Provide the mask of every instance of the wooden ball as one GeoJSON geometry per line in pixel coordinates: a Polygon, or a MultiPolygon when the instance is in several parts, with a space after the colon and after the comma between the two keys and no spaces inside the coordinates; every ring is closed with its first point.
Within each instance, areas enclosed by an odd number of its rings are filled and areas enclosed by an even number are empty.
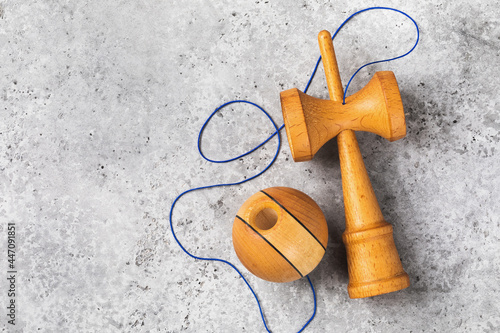
{"type": "Polygon", "coordinates": [[[287,282],[296,280],[309,274],[320,262],[325,252],[328,240],[328,227],[324,216],[320,208],[309,196],[295,189],[284,187],[273,187],[261,191],[251,196],[240,208],[234,221],[232,234],[235,251],[242,264],[253,274],[265,280],[275,282],[287,282]]]}

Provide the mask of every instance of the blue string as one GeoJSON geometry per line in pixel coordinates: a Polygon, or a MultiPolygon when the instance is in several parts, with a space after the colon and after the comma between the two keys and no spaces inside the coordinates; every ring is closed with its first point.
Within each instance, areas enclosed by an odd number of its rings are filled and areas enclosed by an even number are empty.
{"type": "MultiPolygon", "coordinates": [[[[234,100],[221,105],[212,112],[212,113],[206,120],[202,126],[199,132],[198,137],[198,151],[201,156],[206,160],[213,163],[225,163],[233,161],[243,157],[253,152],[265,144],[285,126],[283,125],[278,129],[276,125],[270,116],[263,108],[256,104],[252,102],[244,100],[234,100]],[[209,158],[205,156],[201,149],[202,134],[213,116],[220,110],[229,105],[235,103],[244,103],[252,105],[256,107],[262,111],[269,119],[273,124],[276,129],[276,131],[265,140],[250,150],[236,157],[222,160],[214,160],[209,158]]],[[[251,180],[248,179],[244,181],[251,180]]]]}
{"type": "MultiPolygon", "coordinates": [[[[242,157],[257,149],[271,139],[274,135],[278,134],[278,145],[275,154],[271,161],[262,171],[251,177],[237,182],[211,185],[193,188],[185,191],[178,196],[177,197],[172,204],[169,216],[171,230],[176,242],[187,255],[195,259],[202,260],[220,262],[227,264],[231,267],[238,273],[250,290],[257,303],[261,317],[267,332],[270,332],[265,319],[259,299],[247,280],[238,268],[228,261],[218,258],[210,258],[195,256],[185,249],[175,234],[172,221],[172,216],[174,207],[178,200],[187,193],[199,190],[218,187],[236,185],[242,184],[256,178],[261,175],[270,168],[277,158],[281,145],[281,137],[278,133],[283,126],[279,128],[269,114],[261,107],[255,103],[243,100],[234,100],[224,104],[215,109],[205,122],[200,130],[198,137],[198,150],[202,157],[209,161],[216,163],[225,163],[242,157]],[[216,113],[224,107],[234,103],[245,103],[250,104],[261,110],[267,117],[275,128],[275,132],[267,139],[249,152],[243,154],[239,156],[225,160],[213,160],[209,159],[202,153],[201,144],[202,133],[210,120],[214,115],[216,113]]],[[[313,318],[311,317],[301,331],[302,331],[313,318]]],[[[312,283],[308,276],[308,279],[312,288],[312,283]]]]}
{"type": "MultiPolygon", "coordinates": [[[[266,172],[275,162],[279,153],[281,145],[281,139],[280,132],[285,125],[278,127],[269,114],[260,106],[252,102],[244,100],[234,100],[223,104],[214,110],[206,120],[199,131],[197,145],[199,154],[206,160],[213,163],[227,163],[238,159],[250,154],[265,144],[275,136],[279,139],[275,154],[269,164],[263,170],[249,178],[236,182],[203,186],[190,189],[183,192],[175,198],[171,206],[169,216],[170,228],[175,240],[181,249],[189,256],[195,259],[209,261],[220,262],[228,265],[236,271],[250,290],[256,301],[258,306],[262,321],[267,332],[271,332],[268,327],[266,322],[260,302],[254,290],[238,268],[228,261],[218,258],[203,257],[197,256],[187,251],[178,238],[174,230],[172,217],[174,208],[179,199],[188,193],[199,190],[225,186],[239,185],[254,179],[266,172]],[[203,154],[201,147],[202,136],[206,127],[214,115],[223,108],[233,103],[244,103],[249,104],[257,108],[263,112],[272,124],[275,130],[269,137],[255,147],[240,155],[232,158],[218,160],[210,159],[203,154]]],[[[345,99],[348,88],[355,75],[363,68],[372,64],[391,61],[404,57],[413,51],[418,43],[419,39],[419,30],[416,22],[407,14],[399,10],[388,7],[371,7],[356,12],[347,18],[337,29],[331,38],[333,40],[342,27],[352,18],[356,15],[366,11],[377,9],[390,10],[398,12],[406,16],[415,24],[417,31],[417,39],[413,47],[406,53],[400,56],[388,59],[371,62],[362,66],[353,74],[348,83],[344,93],[343,104],[345,104],[345,99]]],[[[302,332],[314,318],[317,308],[317,302],[314,287],[309,276],[306,276],[311,288],[313,296],[314,306],[313,314],[298,332],[302,332]]],[[[304,91],[306,93],[317,71],[321,58],[320,56],[317,62],[304,91]]]]}

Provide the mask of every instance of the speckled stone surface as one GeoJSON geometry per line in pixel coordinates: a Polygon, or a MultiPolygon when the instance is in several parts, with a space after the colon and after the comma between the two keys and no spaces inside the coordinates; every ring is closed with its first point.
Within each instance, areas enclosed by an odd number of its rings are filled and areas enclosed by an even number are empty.
{"type": "MultiPolygon", "coordinates": [[[[177,203],[173,216],[174,229],[185,248],[196,255],[223,258],[239,267],[259,297],[272,332],[297,332],[312,313],[314,302],[306,279],[287,284],[268,283],[252,276],[238,261],[231,243],[232,220],[239,207],[251,194],[270,186],[290,186],[308,194],[322,207],[329,225],[329,243],[325,257],[310,276],[317,291],[317,315],[305,332],[500,332],[500,175],[500,36],[499,5],[496,0],[470,1],[367,2],[289,1],[62,1],[9,0],[0,2],[0,242],[0,327],[6,332],[265,332],[255,300],[240,277],[228,265],[192,260],[176,245],[168,221],[170,205],[179,193],[197,186],[238,181],[260,172],[271,159],[277,147],[276,138],[251,155],[226,165],[212,165],[197,155],[197,134],[205,119],[219,104],[234,99],[248,99],[265,107],[280,126],[282,120],[278,92],[294,87],[304,88],[319,53],[316,38],[320,29],[334,30],[350,13],[371,5],[388,5],[407,11],[421,27],[421,41],[414,53],[400,61],[372,66],[360,72],[350,88],[351,93],[365,85],[376,70],[395,71],[407,115],[408,136],[393,144],[366,132],[357,135],[384,216],[393,226],[397,248],[412,284],[407,290],[367,299],[350,300],[347,293],[348,276],[343,242],[344,218],[339,164],[335,139],[324,146],[311,162],[293,163],[284,132],[278,158],[272,168],[261,177],[243,185],[189,193],[177,203]],[[17,224],[16,326],[7,324],[7,225],[17,224]]],[[[392,12],[375,11],[359,16],[347,25],[334,43],[344,83],[360,64],[406,52],[416,37],[410,20],[392,12]]],[[[243,104],[222,110],[204,132],[203,150],[212,158],[225,158],[252,147],[272,132],[272,126],[259,111],[243,104]]],[[[327,99],[326,86],[321,69],[308,94],[327,99]]]]}

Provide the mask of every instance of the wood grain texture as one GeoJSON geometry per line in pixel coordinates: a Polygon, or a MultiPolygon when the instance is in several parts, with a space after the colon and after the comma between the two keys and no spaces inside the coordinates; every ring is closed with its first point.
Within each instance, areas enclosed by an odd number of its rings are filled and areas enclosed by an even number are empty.
{"type": "Polygon", "coordinates": [[[296,88],[281,92],[280,97],[287,135],[294,161],[303,161],[310,160],[325,143],[345,130],[366,131],[379,135],[390,141],[398,140],[406,135],[406,126],[403,107],[397,82],[393,72],[388,71],[376,72],[373,77],[365,87],[353,95],[346,98],[346,104],[342,104],[343,92],[337,65],[334,52],[332,43],[325,42],[327,37],[320,34],[319,39],[322,54],[327,54],[330,59],[321,56],[327,73],[327,82],[330,96],[330,100],[318,99],[303,93],[296,88]]]}
{"type": "Polygon", "coordinates": [[[287,135],[294,160],[303,161],[311,159],[324,143],[337,136],[342,177],[346,222],[346,228],[343,237],[347,253],[350,282],[348,287],[349,297],[354,298],[369,297],[402,289],[409,286],[409,277],[404,271],[394,242],[392,227],[384,219],[367,173],[355,134],[354,130],[368,131],[379,135],[391,141],[399,139],[406,135],[404,112],[396,79],[392,72],[377,72],[365,87],[342,103],[343,91],[330,32],[322,31],[318,37],[330,97],[330,101],[314,98],[292,88],[280,94],[287,135]]]}
{"type": "MultiPolygon", "coordinates": [[[[354,131],[350,130],[340,132],[337,139],[338,143],[342,180],[346,221],[346,229],[343,235],[343,240],[346,247],[349,275],[348,293],[351,298],[363,298],[387,293],[406,288],[410,285],[409,277],[403,269],[394,241],[392,227],[384,219],[367,173],[354,131]]],[[[383,128],[375,118],[383,118],[383,124],[389,124],[388,132],[392,132],[390,126],[396,126],[396,137],[405,135],[404,115],[394,75],[384,74],[389,72],[383,72],[379,75],[375,74],[376,84],[370,85],[373,80],[359,92],[363,96],[364,108],[377,109],[377,103],[364,102],[371,100],[371,95],[375,96],[381,92],[387,105],[396,105],[397,112],[392,112],[396,115],[391,117],[388,111],[388,119],[384,117],[384,113],[377,110],[369,117],[379,128],[383,128]],[[388,84],[387,92],[380,88],[388,84]],[[394,125],[390,124],[395,118],[394,125]]],[[[341,101],[343,93],[332,43],[330,33],[326,31],[321,31],[318,38],[331,99],[335,102],[341,101]]],[[[346,106],[352,102],[346,99],[346,106]]],[[[380,100],[380,96],[374,99],[380,100]]]]}
{"type": "Polygon", "coordinates": [[[309,196],[295,189],[283,187],[272,187],[259,192],[251,196],[240,208],[234,221],[233,228],[233,243],[236,254],[244,266],[255,275],[266,280],[276,282],[286,282],[293,281],[309,274],[319,263],[324,255],[328,240],[328,230],[325,218],[320,208],[309,196]],[[273,210],[275,214],[268,212],[273,210]]]}

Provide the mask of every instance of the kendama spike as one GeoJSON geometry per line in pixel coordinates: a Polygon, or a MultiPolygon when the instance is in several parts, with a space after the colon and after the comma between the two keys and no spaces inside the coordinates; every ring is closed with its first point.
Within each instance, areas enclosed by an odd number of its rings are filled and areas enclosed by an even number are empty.
{"type": "Polygon", "coordinates": [[[346,247],[349,275],[348,293],[351,298],[360,298],[373,296],[400,290],[409,286],[409,277],[403,269],[394,241],[392,226],[384,220],[361,155],[354,130],[361,130],[375,133],[393,141],[404,137],[406,133],[403,108],[397,82],[392,72],[377,72],[367,86],[346,100],[346,104],[342,105],[343,91],[330,32],[322,31],[318,37],[330,97],[330,101],[313,98],[294,89],[281,92],[281,102],[289,144],[295,161],[310,160],[321,146],[336,135],[338,142],[346,221],[346,229],[343,235],[343,240],[346,247]]]}

